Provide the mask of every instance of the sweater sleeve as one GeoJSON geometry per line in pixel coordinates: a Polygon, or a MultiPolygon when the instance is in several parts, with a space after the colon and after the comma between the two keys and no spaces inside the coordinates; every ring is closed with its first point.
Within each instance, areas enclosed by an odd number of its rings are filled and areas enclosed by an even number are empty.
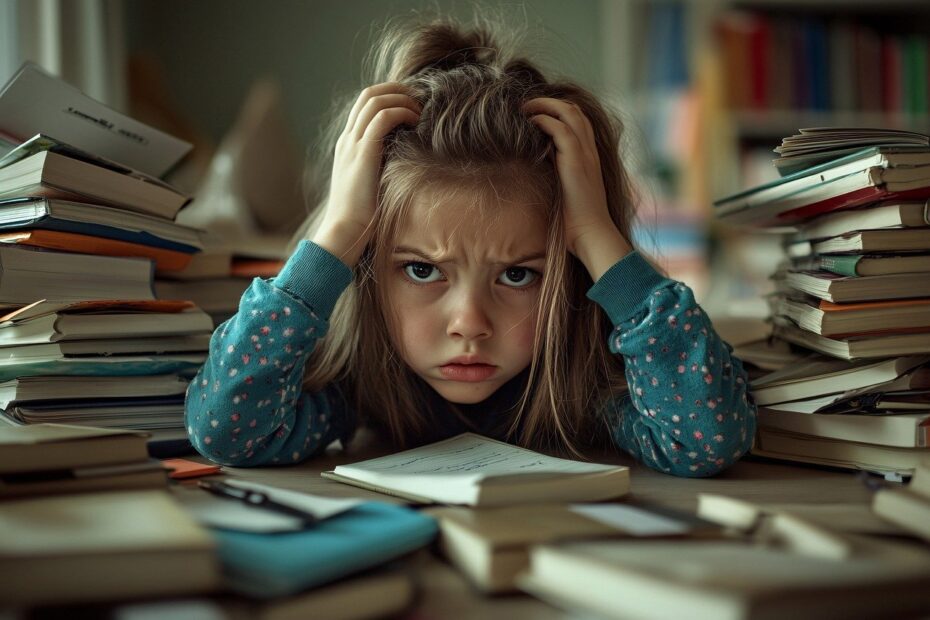
{"type": "Polygon", "coordinates": [[[701,477],[716,474],[735,462],[750,449],[755,429],[756,408],[748,391],[748,378],[739,359],[732,355],[733,348],[719,337],[706,314],[695,301],[691,289],[682,283],[663,277],[635,251],[616,262],[586,294],[604,309],[615,326],[608,343],[611,353],[623,355],[630,393],[604,404],[604,410],[615,444],[653,469],[680,476],[701,477]]]}
{"type": "Polygon", "coordinates": [[[188,387],[185,404],[185,422],[192,445],[204,456],[218,463],[237,466],[252,466],[296,463],[320,452],[335,439],[347,440],[354,429],[354,416],[347,410],[334,385],[316,393],[303,393],[302,388],[305,366],[317,340],[326,334],[330,314],[339,296],[351,281],[352,271],[334,256],[312,242],[303,241],[275,279],[255,278],[242,296],[237,313],[215,330],[211,338],[208,358],[188,387]]]}

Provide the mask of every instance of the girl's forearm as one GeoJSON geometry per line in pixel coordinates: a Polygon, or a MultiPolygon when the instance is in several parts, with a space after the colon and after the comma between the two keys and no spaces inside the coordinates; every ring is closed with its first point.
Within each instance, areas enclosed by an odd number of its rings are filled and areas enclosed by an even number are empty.
{"type": "Polygon", "coordinates": [[[597,282],[608,269],[632,251],[632,247],[611,221],[602,226],[593,227],[588,231],[578,234],[576,245],[577,256],[585,266],[591,277],[593,282],[597,282]]]}

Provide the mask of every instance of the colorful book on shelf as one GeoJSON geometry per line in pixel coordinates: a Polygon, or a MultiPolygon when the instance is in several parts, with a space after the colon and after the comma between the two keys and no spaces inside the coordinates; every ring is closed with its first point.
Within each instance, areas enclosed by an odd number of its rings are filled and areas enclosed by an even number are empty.
{"type": "Polygon", "coordinates": [[[60,251],[107,256],[145,258],[153,261],[156,269],[166,271],[182,270],[191,260],[192,254],[110,239],[71,233],[47,230],[23,230],[23,231],[0,233],[0,243],[23,245],[60,251]]]}
{"type": "Polygon", "coordinates": [[[0,582],[0,597],[6,605],[28,608],[46,604],[69,604],[131,598],[159,597],[211,592],[220,586],[220,576],[215,555],[215,544],[207,532],[193,521],[165,491],[117,491],[22,499],[0,503],[0,571],[5,576],[0,582]]]}
{"type": "Polygon", "coordinates": [[[14,137],[20,144],[36,134],[45,132],[81,150],[138,170],[155,177],[162,177],[182,159],[191,148],[190,144],[127,116],[94,99],[60,78],[47,72],[34,63],[26,62],[0,90],[0,133],[14,137]]]}
{"type": "Polygon", "coordinates": [[[29,196],[93,202],[172,220],[190,198],[174,190],[131,176],[50,151],[42,151],[0,169],[0,198],[23,197],[29,196]]]}
{"type": "Polygon", "coordinates": [[[98,237],[191,254],[202,252],[204,245],[202,239],[203,231],[161,218],[101,205],[54,199],[27,197],[0,201],[0,230],[10,232],[28,229],[42,229],[98,237]]]}
{"type": "Polygon", "coordinates": [[[886,486],[877,490],[873,497],[872,506],[873,511],[882,518],[895,524],[907,531],[930,542],[930,460],[925,460],[917,466],[909,484],[901,488],[886,486]]]}
{"type": "Polygon", "coordinates": [[[899,299],[884,301],[839,304],[818,299],[798,300],[778,295],[770,300],[773,314],[789,318],[801,328],[820,335],[831,337],[841,337],[857,334],[880,332],[892,333],[913,330],[930,329],[930,299],[899,299]]]}
{"type": "Polygon", "coordinates": [[[501,506],[559,501],[597,501],[621,497],[629,492],[630,484],[629,467],[599,464],[556,458],[472,433],[464,433],[446,440],[394,454],[352,464],[337,466],[334,470],[321,474],[326,478],[423,503],[440,503],[476,506],[501,506]]]}
{"type": "Polygon", "coordinates": [[[437,528],[435,520],[407,507],[377,502],[367,502],[337,515],[318,522],[311,528],[299,531],[268,534],[219,529],[213,531],[222,565],[231,588],[240,593],[259,598],[270,598],[289,595],[334,581],[360,571],[380,565],[428,545],[435,537],[437,528]]]}

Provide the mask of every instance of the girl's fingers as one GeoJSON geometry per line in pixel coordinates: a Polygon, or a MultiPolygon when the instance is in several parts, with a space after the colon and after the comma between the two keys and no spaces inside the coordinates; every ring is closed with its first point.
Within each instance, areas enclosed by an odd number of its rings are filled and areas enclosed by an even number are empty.
{"type": "Polygon", "coordinates": [[[365,143],[377,145],[379,153],[382,139],[397,126],[404,123],[415,125],[419,119],[419,113],[406,107],[383,108],[377,112],[372,120],[367,126],[359,141],[365,143]]]}
{"type": "Polygon", "coordinates": [[[367,132],[369,126],[379,113],[388,109],[407,109],[418,116],[421,111],[421,106],[411,97],[405,94],[385,94],[373,97],[364,105],[358,115],[355,125],[350,134],[356,141],[361,139],[367,132]]]}
{"type": "Polygon", "coordinates": [[[577,156],[569,158],[580,162],[584,153],[583,147],[578,137],[568,124],[547,114],[536,114],[529,119],[552,138],[557,151],[564,154],[569,155],[575,154],[577,156]]]}
{"type": "Polygon", "coordinates": [[[366,104],[374,97],[381,95],[393,93],[406,94],[407,90],[405,86],[397,82],[386,82],[372,85],[371,85],[362,90],[358,97],[353,105],[346,123],[345,132],[351,134],[356,125],[359,114],[366,104]]]}
{"type": "Polygon", "coordinates": [[[599,161],[593,129],[589,121],[577,104],[558,99],[544,97],[531,100],[522,106],[525,111],[535,114],[543,113],[557,119],[570,128],[578,140],[585,155],[593,161],[599,161]]]}

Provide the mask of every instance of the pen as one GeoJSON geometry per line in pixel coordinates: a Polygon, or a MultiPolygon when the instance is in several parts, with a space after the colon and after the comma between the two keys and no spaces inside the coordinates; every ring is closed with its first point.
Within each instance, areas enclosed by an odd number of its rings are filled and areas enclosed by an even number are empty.
{"type": "Polygon", "coordinates": [[[215,495],[229,499],[234,499],[252,506],[263,508],[286,515],[300,518],[304,525],[310,525],[317,521],[316,517],[310,513],[272,500],[267,494],[257,491],[239,488],[222,482],[201,480],[197,482],[199,487],[215,495]]]}

